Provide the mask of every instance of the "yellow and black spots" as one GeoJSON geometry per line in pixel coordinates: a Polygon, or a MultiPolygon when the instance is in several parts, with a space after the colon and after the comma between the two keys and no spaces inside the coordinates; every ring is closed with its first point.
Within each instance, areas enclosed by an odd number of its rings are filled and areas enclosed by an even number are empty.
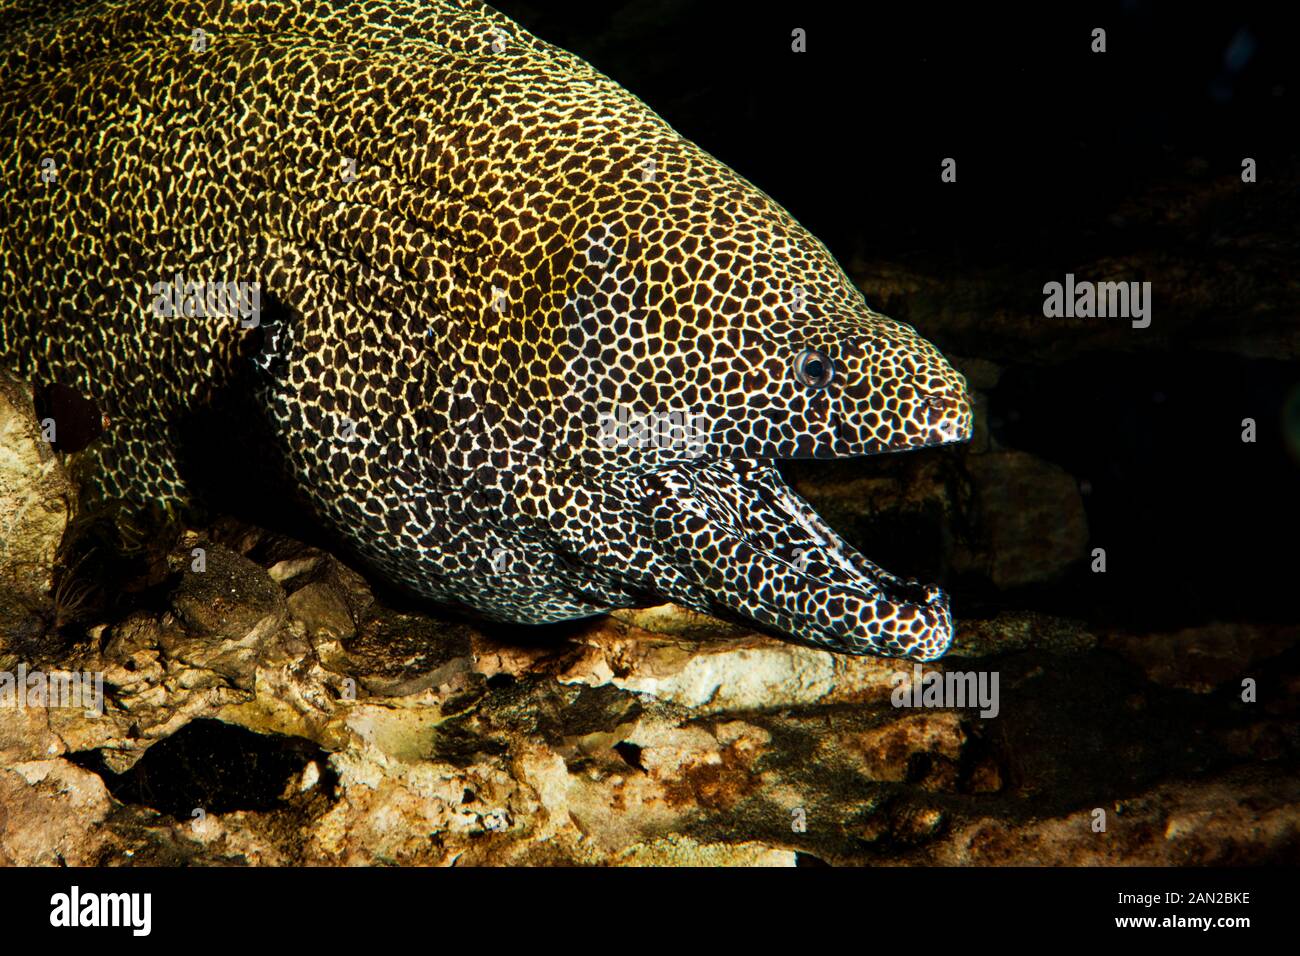
{"type": "Polygon", "coordinates": [[[963,379],[911,328],[872,311],[824,247],[761,191],[676,133],[626,90],[479,3],[306,0],[277,4],[211,2],[0,4],[6,38],[0,42],[0,176],[4,177],[0,301],[40,305],[0,317],[0,360],[93,397],[122,424],[104,438],[102,490],[138,501],[187,497],[175,434],[224,390],[251,384],[256,414],[311,512],[386,577],[421,594],[510,621],[553,621],[637,603],[655,594],[701,609],[734,613],[837,652],[936,657],[952,636],[946,599],[936,590],[896,579],[854,552],[778,479],[772,459],[863,455],[967,439],[972,413],[963,379]],[[266,324],[224,315],[158,317],[145,307],[147,289],[178,274],[188,280],[256,284],[266,324]],[[43,180],[42,158],[53,157],[60,175],[43,180]]]}

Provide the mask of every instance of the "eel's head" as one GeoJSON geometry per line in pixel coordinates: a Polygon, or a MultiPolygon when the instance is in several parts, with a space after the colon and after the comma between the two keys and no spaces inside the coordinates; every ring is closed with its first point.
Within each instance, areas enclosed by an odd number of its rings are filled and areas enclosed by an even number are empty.
{"type": "Polygon", "coordinates": [[[715,210],[690,216],[680,232],[695,239],[674,250],[605,241],[612,255],[603,265],[611,298],[602,297],[600,275],[593,276],[576,300],[590,341],[607,340],[570,368],[602,415],[603,459],[640,518],[621,559],[628,581],[698,609],[742,615],[795,639],[842,653],[935,659],[946,651],[953,635],[947,597],[938,588],[895,577],[855,551],[784,483],[772,462],[780,459],[849,457],[922,448],[967,440],[972,432],[972,405],[964,378],[914,328],[874,312],[820,243],[751,186],[752,203],[723,217],[715,210]],[[610,323],[621,332],[611,342],[610,323]]]}

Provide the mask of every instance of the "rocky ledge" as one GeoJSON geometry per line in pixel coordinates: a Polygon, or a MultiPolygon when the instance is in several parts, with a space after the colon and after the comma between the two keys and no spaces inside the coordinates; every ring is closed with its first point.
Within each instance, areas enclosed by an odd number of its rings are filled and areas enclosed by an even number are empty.
{"type": "MultiPolygon", "coordinates": [[[[0,571],[4,592],[0,672],[102,675],[102,700],[70,707],[29,692],[0,706],[0,860],[9,864],[928,864],[1224,864],[1294,860],[1300,847],[1300,633],[1292,626],[1234,623],[1136,632],[1042,611],[971,603],[950,656],[933,666],[831,656],[666,605],[533,631],[451,619],[376,596],[366,578],[329,552],[234,521],[173,531],[167,548],[135,563],[138,574],[108,594],[72,556],[85,546],[61,460],[42,446],[25,390],[10,382],[0,393],[0,506],[12,519],[0,571]],[[936,674],[970,679],[971,699],[926,707],[936,674]]],[[[984,428],[970,449],[856,470],[795,475],[798,487],[842,527],[878,514],[893,520],[969,524],[976,530],[942,549],[951,565],[998,588],[1033,587],[1087,561],[1088,532],[1075,481],[1052,464],[992,443],[984,428]]]]}

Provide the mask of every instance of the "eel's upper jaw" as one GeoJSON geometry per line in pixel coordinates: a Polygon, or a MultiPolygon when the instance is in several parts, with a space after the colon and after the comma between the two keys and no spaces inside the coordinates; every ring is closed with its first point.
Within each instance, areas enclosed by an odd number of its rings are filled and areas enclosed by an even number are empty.
{"type": "Polygon", "coordinates": [[[938,588],[898,578],[868,560],[839,537],[782,479],[770,462],[712,460],[662,469],[644,479],[653,524],[649,542],[657,557],[690,580],[689,589],[669,595],[694,606],[729,610],[796,638],[840,653],[930,660],[942,656],[952,641],[952,624],[947,597],[938,588]]]}
{"type": "Polygon", "coordinates": [[[962,380],[960,388],[928,391],[916,388],[916,411],[903,426],[894,431],[894,438],[878,441],[873,435],[848,420],[836,420],[835,427],[837,439],[845,449],[843,453],[834,457],[850,457],[860,455],[914,450],[968,441],[973,436],[974,422],[973,399],[962,380]]]}
{"type": "Polygon", "coordinates": [[[956,443],[970,440],[973,434],[974,422],[973,402],[970,393],[964,389],[959,393],[934,393],[923,396],[922,401],[930,418],[929,427],[932,438],[925,446],[956,443]]]}

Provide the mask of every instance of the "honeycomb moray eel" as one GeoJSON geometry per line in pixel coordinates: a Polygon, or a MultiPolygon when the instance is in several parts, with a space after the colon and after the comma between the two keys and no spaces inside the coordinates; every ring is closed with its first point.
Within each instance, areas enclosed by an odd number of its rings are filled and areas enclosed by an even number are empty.
{"type": "Polygon", "coordinates": [[[180,508],[194,499],[179,439],[188,420],[238,384],[307,508],[382,577],[424,596],[509,622],[548,623],[666,599],[696,610],[747,618],[790,639],[842,653],[937,658],[953,634],[948,599],[939,589],[894,577],[852,549],[784,484],[773,463],[782,458],[858,456],[966,440],[973,418],[965,380],[910,327],[873,312],[825,248],[764,193],[678,134],[620,85],[474,2],[76,2],[0,0],[0,173],[3,177],[0,361],[30,380],[61,383],[96,401],[113,425],[93,446],[96,496],[180,508]],[[219,296],[188,297],[183,283],[243,283],[247,315],[219,296]],[[162,282],[183,286],[173,315],[162,282]]]}

